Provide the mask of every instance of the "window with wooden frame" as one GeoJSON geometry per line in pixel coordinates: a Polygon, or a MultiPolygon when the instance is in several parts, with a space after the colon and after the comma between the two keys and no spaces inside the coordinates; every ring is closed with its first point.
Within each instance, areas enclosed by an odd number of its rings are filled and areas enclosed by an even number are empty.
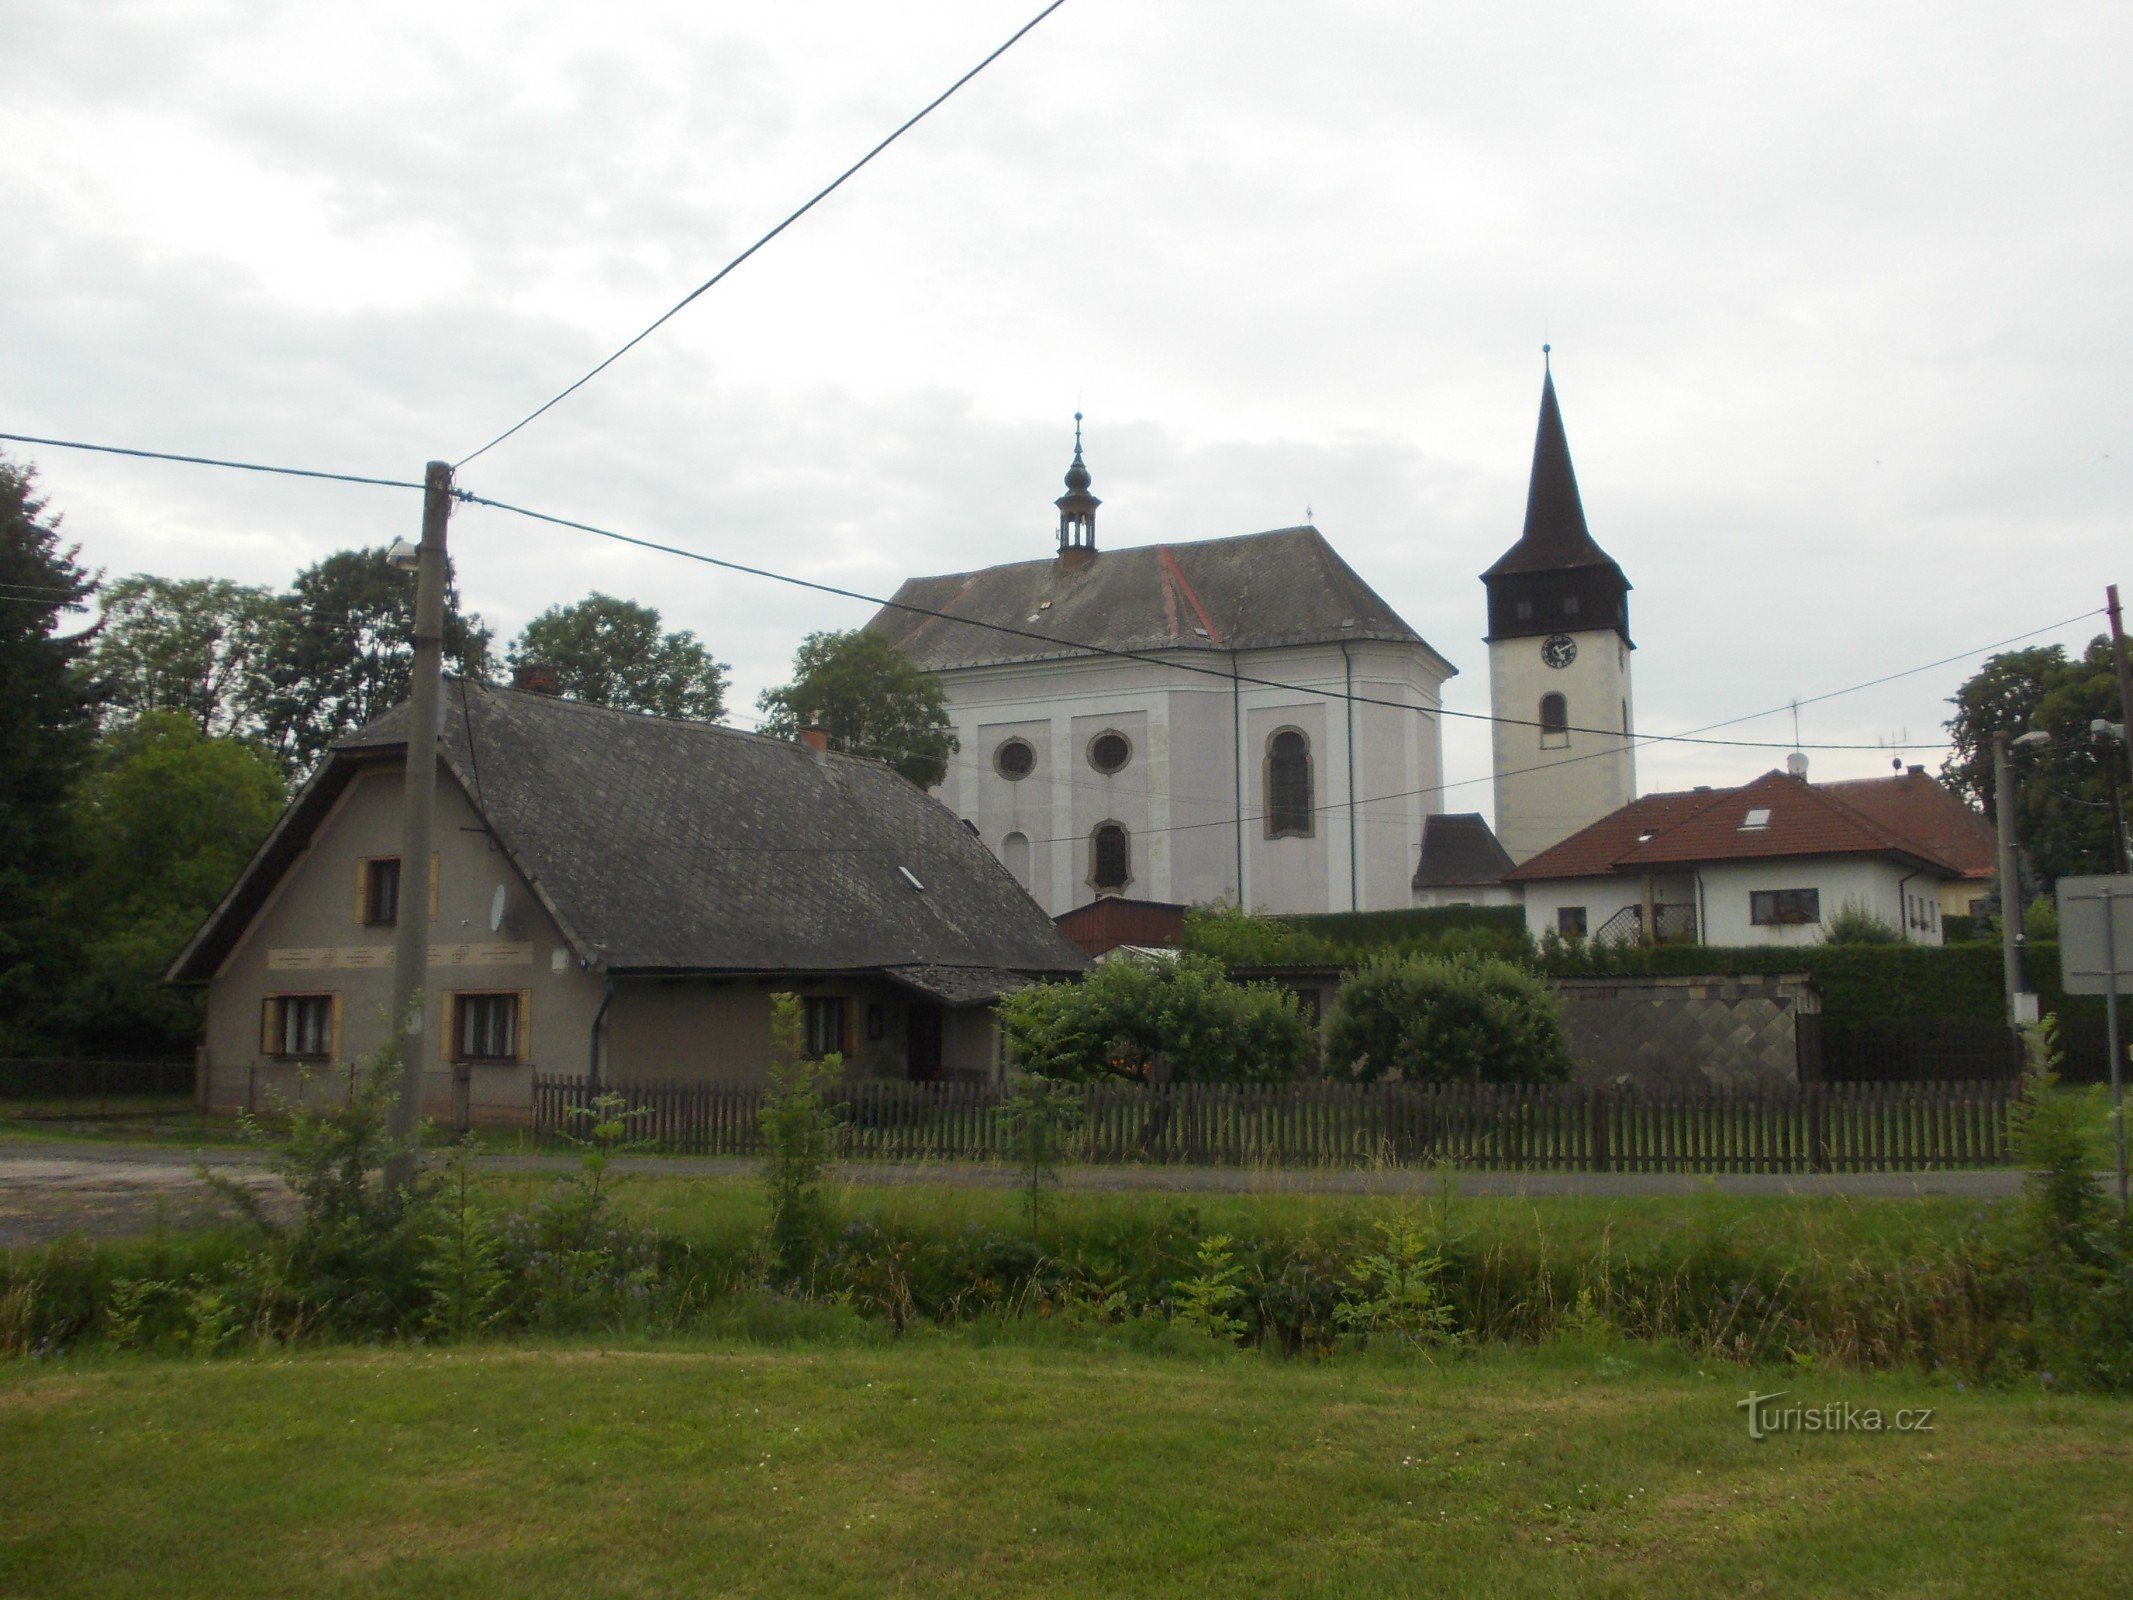
{"type": "Polygon", "coordinates": [[[530,994],[525,991],[452,992],[446,999],[447,1058],[454,1062],[512,1065],[530,1060],[530,994]]]}
{"type": "Polygon", "coordinates": [[[1751,892],[1751,924],[1758,926],[1810,925],[1820,922],[1818,889],[1808,888],[1787,889],[1751,892]]]}
{"type": "Polygon", "coordinates": [[[1558,692],[1551,692],[1540,697],[1538,716],[1540,728],[1540,744],[1542,748],[1566,748],[1569,744],[1569,721],[1566,696],[1558,692]]]}
{"type": "Polygon", "coordinates": [[[365,859],[358,864],[357,895],[357,920],[365,926],[394,926],[397,921],[400,879],[400,861],[398,857],[365,859]]]}
{"type": "Polygon", "coordinates": [[[1298,729],[1282,729],[1273,734],[1268,743],[1266,761],[1266,831],[1268,838],[1309,837],[1314,833],[1315,818],[1312,767],[1308,737],[1298,729]]]}
{"type": "Polygon", "coordinates": [[[1131,881],[1129,837],[1126,828],[1115,822],[1106,822],[1096,827],[1091,834],[1091,885],[1100,891],[1111,891],[1126,888],[1131,881]]]}
{"type": "Polygon", "coordinates": [[[818,1060],[846,1049],[848,1002],[843,996],[808,996],[803,1002],[804,1047],[807,1057],[818,1060]]]}
{"type": "Polygon", "coordinates": [[[267,996],[262,1005],[260,1054],[277,1059],[297,1061],[323,1061],[332,1059],[339,1046],[340,996],[329,994],[287,994],[267,996]]]}
{"type": "Polygon", "coordinates": [[[1587,933],[1587,908],[1583,906],[1559,906],[1557,912],[1557,934],[1564,938],[1584,938],[1587,933]]]}

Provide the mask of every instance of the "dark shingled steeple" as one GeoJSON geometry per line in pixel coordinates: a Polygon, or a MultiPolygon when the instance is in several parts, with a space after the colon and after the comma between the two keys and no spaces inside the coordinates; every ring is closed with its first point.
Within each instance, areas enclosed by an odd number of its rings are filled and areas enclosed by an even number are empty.
{"type": "Polygon", "coordinates": [[[1524,526],[1520,539],[1481,576],[1489,591],[1490,639],[1612,628],[1628,639],[1627,594],[1630,586],[1617,564],[1594,541],[1588,529],[1550,367],[1545,372],[1524,526]]]}

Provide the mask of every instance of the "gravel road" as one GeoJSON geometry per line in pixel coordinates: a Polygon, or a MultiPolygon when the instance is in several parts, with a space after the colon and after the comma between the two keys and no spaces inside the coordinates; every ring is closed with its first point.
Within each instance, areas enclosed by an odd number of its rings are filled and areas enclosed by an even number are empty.
{"type": "MultiPolygon", "coordinates": [[[[195,1224],[226,1212],[195,1175],[200,1161],[272,1200],[281,1190],[254,1151],[0,1140],[0,1246],[31,1244],[73,1233],[111,1237],[195,1224]]],[[[1459,1193],[1480,1196],[1667,1196],[1716,1192],[1741,1195],[1882,1198],[1940,1195],[1985,1199],[2015,1193],[2022,1175],[2005,1169],[1924,1173],[1837,1174],[1817,1176],[1470,1172],[1459,1174],[1459,1193]]],[[[1353,1195],[1428,1194],[1437,1186],[1435,1173],[1415,1170],[1286,1170],[1186,1167],[1099,1166],[1066,1169],[1061,1184],[1067,1190],[1121,1192],[1302,1193],[1353,1195]]],[[[968,1163],[913,1164],[873,1162],[841,1164],[836,1177],[855,1184],[942,1184],[972,1187],[1007,1187],[1016,1180],[1008,1168],[968,1163]]],[[[743,1158],[639,1158],[619,1159],[616,1170],[674,1177],[730,1177],[752,1174],[757,1163],[743,1158]]],[[[478,1163],[494,1171],[562,1173],[575,1165],[568,1155],[495,1155],[478,1163]]]]}

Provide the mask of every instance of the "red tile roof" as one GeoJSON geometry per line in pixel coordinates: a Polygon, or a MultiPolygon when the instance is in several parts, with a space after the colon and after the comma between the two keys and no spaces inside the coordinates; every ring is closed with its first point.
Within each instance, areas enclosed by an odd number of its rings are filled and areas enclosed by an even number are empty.
{"type": "Polygon", "coordinates": [[[1960,869],[1964,878],[1983,879],[1995,876],[1997,842],[1993,825],[1938,781],[1916,768],[1899,777],[1839,781],[1818,785],[1895,832],[1924,846],[1932,857],[1960,869]]]}
{"type": "Polygon", "coordinates": [[[1817,786],[1774,770],[1744,787],[1652,795],[1631,803],[1510,871],[1505,881],[1588,877],[1714,862],[1802,856],[1873,854],[1893,856],[1968,877],[1975,842],[1926,795],[1890,792],[1915,780],[1939,788],[1922,775],[1817,786]]]}

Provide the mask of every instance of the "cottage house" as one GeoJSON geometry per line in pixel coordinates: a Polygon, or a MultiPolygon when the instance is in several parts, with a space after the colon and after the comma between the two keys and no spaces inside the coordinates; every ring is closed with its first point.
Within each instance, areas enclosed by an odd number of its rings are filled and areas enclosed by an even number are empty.
{"type": "Polygon", "coordinates": [[[1698,942],[1728,946],[1821,943],[1830,919],[1846,906],[1858,906],[1913,943],[1941,944],[1943,886],[1964,880],[1968,857],[1929,823],[1939,812],[1910,788],[1923,774],[1823,785],[1806,781],[1804,758],[1794,756],[1797,772],[1771,772],[1743,787],[1651,794],[1622,807],[1504,874],[1523,894],[1529,932],[1620,942],[1698,942]]]}
{"type": "Polygon", "coordinates": [[[770,1060],[770,994],[801,995],[809,1052],[842,1051],[852,1075],[986,1081],[999,1071],[992,1002],[1015,985],[1081,973],[1088,963],[955,815],[880,763],[717,726],[624,713],[538,692],[446,682],[432,868],[426,904],[400,894],[406,707],[394,710],[335,746],[168,975],[208,987],[204,1075],[208,1104],[226,1110],[332,1081],[385,1041],[396,919],[413,913],[431,919],[426,1107],[448,1107],[454,1070],[467,1075],[473,1115],[493,1121],[525,1118],[535,1071],[636,1079],[758,1083],[770,1060]]]}

